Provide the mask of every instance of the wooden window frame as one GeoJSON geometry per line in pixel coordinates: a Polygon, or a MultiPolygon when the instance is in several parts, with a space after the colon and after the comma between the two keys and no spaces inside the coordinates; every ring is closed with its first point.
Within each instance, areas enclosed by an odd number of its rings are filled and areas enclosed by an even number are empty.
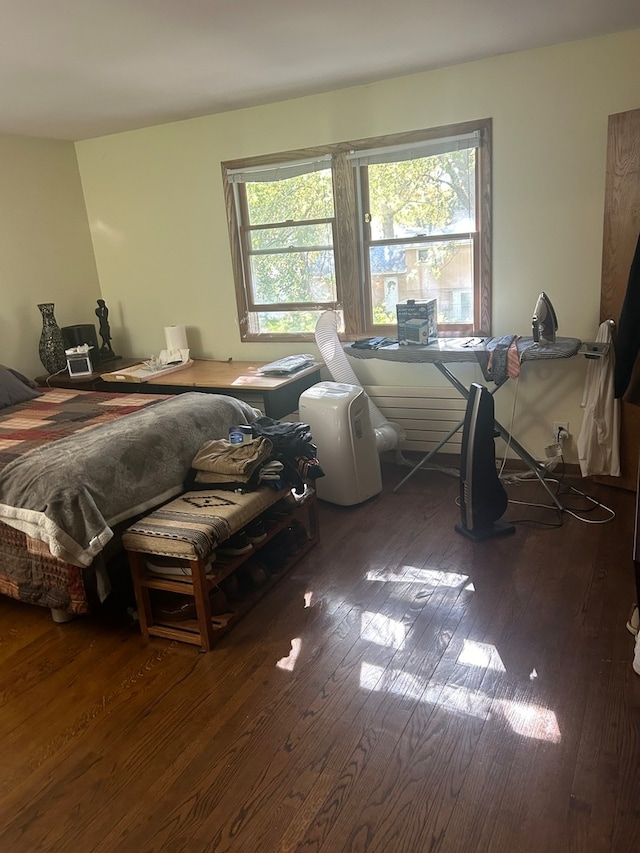
{"type": "MultiPolygon", "coordinates": [[[[370,290],[364,280],[362,257],[363,248],[357,211],[356,169],[349,158],[354,152],[430,141],[462,134],[478,132],[479,136],[476,159],[476,235],[456,234],[451,239],[474,237],[473,255],[474,267],[474,328],[447,326],[447,336],[472,334],[482,336],[491,335],[492,279],[492,120],[488,118],[434,128],[284,152],[273,155],[227,161],[221,164],[241,341],[314,341],[314,334],[268,333],[258,332],[255,311],[298,310],[304,311],[334,309],[341,311],[344,319],[344,333],[340,336],[347,341],[374,334],[395,334],[396,326],[373,325],[367,320],[370,316],[370,290]],[[337,302],[315,304],[253,305],[251,297],[249,262],[237,205],[238,195],[229,179],[229,173],[241,169],[289,163],[327,155],[331,156],[334,202],[334,249],[337,302]]],[[[241,212],[244,222],[249,222],[246,207],[241,212]]]]}

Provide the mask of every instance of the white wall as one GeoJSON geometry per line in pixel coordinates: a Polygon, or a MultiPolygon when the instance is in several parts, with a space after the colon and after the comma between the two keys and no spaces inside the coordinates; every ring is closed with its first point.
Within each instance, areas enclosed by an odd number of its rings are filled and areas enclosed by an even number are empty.
{"type": "Polygon", "coordinates": [[[93,311],[100,293],[75,151],[72,143],[0,134],[0,362],[14,367],[33,377],[45,373],[38,356],[38,346],[42,325],[42,318],[36,306],[42,302],[54,302],[56,317],[60,326],[95,321],[93,311]]]}
{"type": "MultiPolygon", "coordinates": [[[[493,334],[528,334],[535,297],[542,288],[551,295],[559,317],[560,334],[593,339],[598,326],[607,115],[640,106],[640,31],[505,56],[330,93],[80,142],[76,147],[103,296],[110,308],[114,346],[125,354],[149,355],[163,347],[163,326],[173,323],[187,324],[193,354],[207,357],[268,360],[302,348],[291,345],[241,344],[239,337],[220,169],[222,160],[489,117],[494,120],[494,271],[493,334]]],[[[577,435],[581,419],[580,402],[585,370],[583,358],[566,363],[526,368],[520,383],[514,416],[518,435],[537,456],[549,441],[550,422],[563,419],[577,435]]],[[[358,362],[356,368],[364,383],[433,384],[433,369],[358,362]]],[[[502,422],[511,420],[514,382],[495,397],[502,422]]]]}

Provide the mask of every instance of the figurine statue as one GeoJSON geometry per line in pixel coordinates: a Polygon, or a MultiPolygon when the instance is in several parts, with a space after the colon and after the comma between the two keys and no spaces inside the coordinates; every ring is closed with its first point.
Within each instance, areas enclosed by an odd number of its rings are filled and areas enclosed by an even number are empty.
{"type": "Polygon", "coordinates": [[[111,337],[110,326],[108,321],[109,311],[103,299],[98,299],[97,302],[98,307],[94,310],[99,322],[99,331],[102,341],[102,345],[100,349],[99,356],[102,361],[111,360],[119,358],[114,352],[111,345],[111,337]]]}

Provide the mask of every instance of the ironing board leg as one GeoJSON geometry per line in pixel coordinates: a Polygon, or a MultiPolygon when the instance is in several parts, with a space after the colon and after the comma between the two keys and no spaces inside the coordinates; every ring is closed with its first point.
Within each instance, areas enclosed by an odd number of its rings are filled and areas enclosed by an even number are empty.
{"type": "Polygon", "coordinates": [[[430,460],[453,436],[457,432],[461,429],[464,423],[463,419],[433,448],[429,451],[393,489],[394,493],[398,491],[405,482],[418,470],[430,460]]]}
{"type": "MultiPolygon", "coordinates": [[[[496,420],[495,427],[503,439],[517,454],[538,479],[548,493],[557,509],[563,512],[564,508],[549,486],[544,477],[545,470],[511,434],[511,433],[496,420]]],[[[433,448],[424,456],[404,478],[401,482],[394,487],[393,492],[397,492],[406,481],[418,470],[429,461],[431,457],[437,453],[464,424],[463,419],[433,448]]],[[[465,400],[469,399],[469,391],[461,381],[441,362],[434,362],[434,365],[457,390],[465,400]]],[[[504,382],[496,383],[495,388],[489,392],[494,395],[504,382]]]]}
{"type": "Polygon", "coordinates": [[[498,421],[495,421],[495,426],[501,436],[508,445],[514,449],[517,454],[538,479],[550,496],[557,509],[564,512],[564,508],[546,481],[543,474],[545,470],[519,443],[509,432],[506,428],[501,425],[498,421]]]}

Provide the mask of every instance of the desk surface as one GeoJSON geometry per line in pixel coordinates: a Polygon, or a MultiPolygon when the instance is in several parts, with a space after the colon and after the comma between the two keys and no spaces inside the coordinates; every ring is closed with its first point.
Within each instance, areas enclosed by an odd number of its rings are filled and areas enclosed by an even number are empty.
{"type": "Polygon", "coordinates": [[[195,359],[192,365],[167,375],[149,379],[143,384],[159,386],[229,389],[242,389],[258,391],[271,391],[283,388],[301,378],[312,374],[320,370],[322,364],[316,364],[286,376],[264,376],[257,374],[257,370],[264,366],[264,362],[244,362],[195,359]]]}
{"type": "MultiPolygon", "coordinates": [[[[345,346],[345,352],[351,357],[361,359],[379,359],[398,362],[413,363],[475,362],[482,363],[502,338],[486,338],[482,344],[474,347],[464,345],[465,338],[444,338],[428,346],[403,345],[395,344],[375,350],[355,348],[351,345],[345,346]]],[[[555,343],[544,346],[536,343],[530,337],[518,339],[518,350],[522,361],[573,357],[578,353],[581,343],[578,338],[558,337],[555,343]]]]}

